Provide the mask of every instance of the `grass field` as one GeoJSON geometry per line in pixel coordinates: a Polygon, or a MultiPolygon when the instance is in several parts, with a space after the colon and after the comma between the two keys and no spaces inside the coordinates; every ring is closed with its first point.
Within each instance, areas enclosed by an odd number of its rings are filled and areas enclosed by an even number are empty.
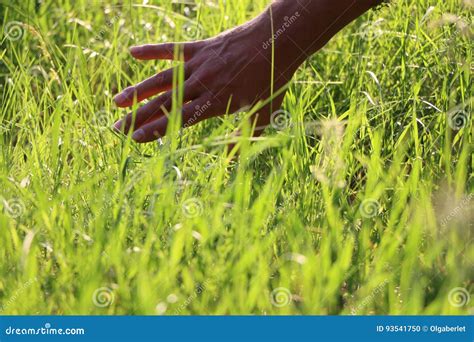
{"type": "Polygon", "coordinates": [[[229,115],[204,122],[180,133],[174,131],[159,144],[138,145],[108,128],[126,112],[113,106],[114,93],[167,67],[169,62],[135,62],[128,54],[129,45],[207,38],[252,18],[266,7],[266,0],[196,1],[198,6],[173,4],[169,1],[106,2],[78,0],[0,1],[1,32],[0,69],[0,314],[472,314],[473,269],[472,82],[472,1],[397,1],[391,6],[367,14],[345,29],[298,71],[276,121],[263,137],[250,141],[248,127],[243,127],[240,157],[230,161],[224,149],[232,131],[245,121],[229,115]]]}

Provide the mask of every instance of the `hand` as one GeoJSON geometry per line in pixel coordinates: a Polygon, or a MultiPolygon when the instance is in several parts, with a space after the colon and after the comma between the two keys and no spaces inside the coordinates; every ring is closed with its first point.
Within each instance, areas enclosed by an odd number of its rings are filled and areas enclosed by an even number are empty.
{"type": "MultiPolygon", "coordinates": [[[[186,43],[174,43],[138,46],[131,48],[131,54],[139,60],[162,59],[176,59],[176,54],[184,56],[184,103],[180,111],[183,127],[187,127],[214,116],[235,112],[244,107],[253,105],[260,101],[272,100],[254,115],[255,134],[259,135],[270,122],[271,113],[278,110],[284,97],[284,86],[288,83],[299,66],[312,54],[320,49],[342,28],[369,9],[379,4],[382,0],[323,0],[319,1],[307,0],[273,0],[271,6],[257,18],[243,25],[208,40],[186,43]]],[[[135,120],[131,113],[115,124],[115,129],[127,133],[133,129],[132,139],[140,143],[152,141],[166,134],[168,123],[167,113],[171,110],[173,93],[173,69],[168,69],[132,87],[126,89],[115,97],[116,104],[121,107],[131,106],[135,100],[139,102],[154,95],[158,96],[137,110],[135,120]]]]}
{"type": "MultiPolygon", "coordinates": [[[[228,113],[233,113],[244,107],[251,106],[261,100],[266,101],[272,97],[272,89],[275,93],[291,80],[297,66],[285,70],[290,63],[279,57],[274,60],[274,75],[272,88],[272,48],[263,49],[263,44],[270,35],[265,35],[256,23],[250,23],[207,40],[187,43],[173,43],[137,46],[130,49],[132,56],[138,60],[168,59],[172,60],[177,52],[184,56],[184,102],[181,111],[183,127],[188,127],[209,118],[228,113]]],[[[171,110],[172,98],[173,69],[168,69],[134,86],[127,88],[115,97],[116,104],[120,107],[127,107],[133,105],[134,100],[140,102],[157,94],[158,96],[137,110],[132,128],[133,113],[131,113],[114,125],[115,129],[127,134],[131,128],[134,132],[132,138],[136,141],[142,143],[153,141],[165,135],[168,123],[167,113],[171,110]]],[[[255,135],[259,135],[270,122],[271,113],[278,110],[284,97],[284,92],[282,92],[254,115],[255,135]]]]}

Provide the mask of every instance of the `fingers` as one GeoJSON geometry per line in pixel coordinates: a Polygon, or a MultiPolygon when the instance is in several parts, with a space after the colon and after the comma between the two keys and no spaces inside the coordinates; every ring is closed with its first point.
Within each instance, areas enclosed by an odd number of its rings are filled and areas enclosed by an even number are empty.
{"type": "Polygon", "coordinates": [[[132,123],[134,123],[134,127],[139,127],[144,124],[147,120],[152,119],[156,119],[163,115],[163,110],[169,108],[172,100],[172,91],[169,91],[154,99],[138,109],[134,118],[134,113],[129,113],[124,119],[117,121],[114,125],[114,130],[127,134],[132,127],[132,123]]]}
{"type": "MultiPolygon", "coordinates": [[[[135,116],[135,120],[133,123],[134,117],[134,113],[130,113],[122,120],[120,120],[114,124],[115,130],[128,134],[129,131],[132,127],[132,123],[135,129],[139,128],[143,125],[156,120],[163,116],[165,111],[170,111],[172,106],[173,94],[173,90],[169,90],[143,106],[138,109],[135,116]]],[[[183,97],[183,103],[186,103],[197,98],[200,94],[200,89],[195,84],[188,80],[183,85],[184,92],[183,97]]]]}
{"type": "Polygon", "coordinates": [[[199,122],[218,115],[221,114],[219,109],[212,96],[208,95],[203,97],[184,106],[182,112],[182,127],[185,128],[195,125],[199,122]]]}
{"type": "Polygon", "coordinates": [[[185,61],[190,60],[200,45],[200,42],[190,42],[188,43],[173,43],[155,44],[151,44],[136,46],[130,48],[130,52],[135,59],[144,60],[149,60],[156,59],[169,60],[178,59],[182,52],[185,61]]]}
{"type": "MultiPolygon", "coordinates": [[[[133,105],[134,99],[138,102],[164,91],[171,89],[173,80],[173,75],[174,69],[168,69],[136,85],[127,88],[115,96],[114,100],[118,107],[125,107],[133,105]]],[[[135,58],[144,60],[155,59],[174,59],[183,55],[185,61],[190,60],[201,44],[201,42],[192,42],[188,43],[176,43],[154,44],[131,47],[130,52],[135,58]]],[[[184,64],[185,80],[190,76],[190,68],[188,64],[184,64]]]]}
{"type": "MultiPolygon", "coordinates": [[[[182,127],[186,128],[195,124],[205,119],[209,118],[218,114],[218,109],[213,106],[210,97],[202,97],[183,106],[181,116],[182,114],[182,127]]],[[[169,120],[167,116],[163,116],[158,119],[144,125],[133,134],[132,138],[137,142],[144,143],[152,141],[164,136],[167,129],[169,120]]]]}
{"type": "MultiPolygon", "coordinates": [[[[127,107],[133,105],[135,98],[137,102],[140,102],[147,98],[172,88],[174,68],[162,72],[143,81],[136,85],[127,88],[113,98],[118,107],[127,107]]],[[[186,80],[190,75],[190,69],[185,64],[184,71],[185,75],[184,76],[186,80]]]]}

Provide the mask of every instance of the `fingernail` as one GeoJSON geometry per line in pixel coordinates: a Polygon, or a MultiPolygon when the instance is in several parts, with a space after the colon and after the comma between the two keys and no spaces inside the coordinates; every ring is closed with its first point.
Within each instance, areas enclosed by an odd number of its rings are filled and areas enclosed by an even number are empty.
{"type": "Polygon", "coordinates": [[[121,132],[122,120],[119,120],[115,123],[114,124],[112,128],[116,131],[119,132],[121,132]]]}
{"type": "Polygon", "coordinates": [[[144,139],[145,135],[145,133],[143,129],[139,129],[133,133],[132,138],[134,140],[138,142],[140,142],[144,139]]]}
{"type": "Polygon", "coordinates": [[[134,87],[128,87],[114,97],[114,101],[117,103],[123,103],[123,102],[131,99],[132,98],[133,98],[134,91],[134,87]]]}
{"type": "Polygon", "coordinates": [[[140,56],[142,55],[142,51],[141,47],[135,46],[136,47],[132,47],[129,49],[130,53],[134,55],[135,56],[140,56]]]}

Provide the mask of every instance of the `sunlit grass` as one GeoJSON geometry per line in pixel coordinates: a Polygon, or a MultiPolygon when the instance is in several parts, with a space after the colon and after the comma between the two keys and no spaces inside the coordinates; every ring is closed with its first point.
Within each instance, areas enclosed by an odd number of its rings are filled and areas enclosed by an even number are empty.
{"type": "Polygon", "coordinates": [[[225,153],[225,145],[240,122],[229,116],[210,120],[164,139],[162,144],[137,145],[111,132],[110,125],[126,113],[113,106],[112,95],[170,65],[165,62],[134,62],[127,52],[132,44],[206,38],[245,21],[262,11],[267,0],[198,1],[197,11],[165,1],[105,5],[101,2],[63,0],[58,2],[1,4],[0,115],[1,148],[0,161],[0,311],[7,314],[467,314],[471,306],[473,249],[472,244],[472,9],[469,1],[402,1],[363,17],[339,34],[325,49],[311,58],[298,72],[284,102],[282,125],[251,143],[247,126],[240,140],[240,158],[231,161],[225,153]]]}

